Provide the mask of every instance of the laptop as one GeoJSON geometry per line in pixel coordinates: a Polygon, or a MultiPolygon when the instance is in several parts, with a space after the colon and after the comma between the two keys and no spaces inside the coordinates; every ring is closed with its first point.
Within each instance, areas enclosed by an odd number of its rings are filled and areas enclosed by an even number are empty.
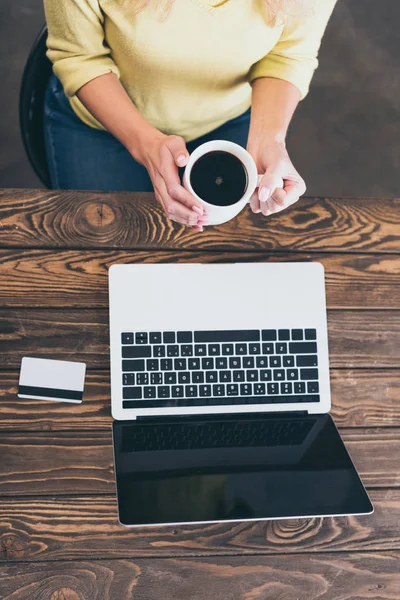
{"type": "Polygon", "coordinates": [[[111,381],[114,457],[119,519],[124,526],[162,525],[325,516],[369,514],[374,511],[371,502],[329,413],[331,407],[325,290],[323,266],[318,262],[290,263],[180,264],[143,264],[113,265],[109,272],[111,381]]]}

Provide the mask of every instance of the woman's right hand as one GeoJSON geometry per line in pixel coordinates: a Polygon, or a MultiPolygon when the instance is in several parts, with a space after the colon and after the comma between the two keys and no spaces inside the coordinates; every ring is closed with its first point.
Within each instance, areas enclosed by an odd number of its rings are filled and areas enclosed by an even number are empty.
{"type": "Polygon", "coordinates": [[[191,227],[198,231],[202,231],[207,222],[206,214],[200,202],[188,191],[182,186],[179,176],[178,167],[184,167],[187,163],[189,156],[184,138],[176,135],[167,135],[160,132],[147,139],[145,146],[141,152],[141,162],[146,168],[153,184],[155,195],[169,218],[174,221],[191,227]]]}

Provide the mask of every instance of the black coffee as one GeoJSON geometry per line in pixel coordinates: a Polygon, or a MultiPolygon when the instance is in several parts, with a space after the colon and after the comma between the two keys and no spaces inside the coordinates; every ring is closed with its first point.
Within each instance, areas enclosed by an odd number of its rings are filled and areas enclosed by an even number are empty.
{"type": "Polygon", "coordinates": [[[247,188],[247,173],[245,168],[241,161],[237,157],[230,153],[225,151],[211,151],[200,157],[194,164],[191,170],[190,177],[190,182],[193,189],[198,196],[205,201],[211,204],[219,206],[226,206],[233,205],[242,198],[247,188]]]}

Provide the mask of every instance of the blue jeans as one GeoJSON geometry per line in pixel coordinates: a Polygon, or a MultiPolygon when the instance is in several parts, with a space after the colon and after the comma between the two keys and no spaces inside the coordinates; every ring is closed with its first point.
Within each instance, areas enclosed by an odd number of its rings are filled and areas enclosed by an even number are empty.
{"type": "MultiPolygon", "coordinates": [[[[57,77],[52,74],[46,92],[44,110],[44,132],[47,158],[50,174],[52,189],[64,189],[110,191],[153,191],[152,182],[145,167],[139,164],[119,141],[108,132],[92,128],[81,121],[73,111],[57,77]]],[[[189,154],[202,143],[215,139],[231,140],[246,148],[250,121],[251,107],[248,110],[209,133],[187,143],[187,149],[189,154]]],[[[179,173],[182,177],[183,169],[179,168],[179,173]]]]}

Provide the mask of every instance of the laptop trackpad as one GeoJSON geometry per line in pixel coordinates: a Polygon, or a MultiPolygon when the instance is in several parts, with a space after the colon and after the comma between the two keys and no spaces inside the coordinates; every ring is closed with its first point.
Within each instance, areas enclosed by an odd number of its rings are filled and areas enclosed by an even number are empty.
{"type": "Polygon", "coordinates": [[[174,420],[167,422],[114,422],[114,448],[120,522],[126,525],[135,525],[297,517],[368,513],[372,511],[372,506],[330,415],[287,416],[257,415],[249,418],[220,419],[174,420]]]}

